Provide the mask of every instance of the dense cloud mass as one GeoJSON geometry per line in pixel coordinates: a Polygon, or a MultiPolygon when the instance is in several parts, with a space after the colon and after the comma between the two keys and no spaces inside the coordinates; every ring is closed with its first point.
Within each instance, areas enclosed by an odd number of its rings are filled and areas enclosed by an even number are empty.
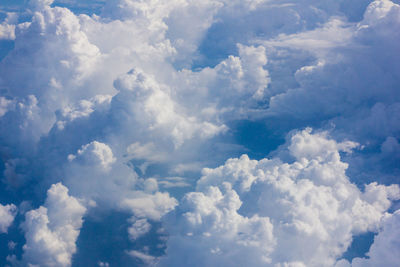
{"type": "Polygon", "coordinates": [[[400,147],[400,4],[394,0],[315,1],[311,0],[204,0],[123,0],[101,1],[30,0],[0,3],[0,203],[0,263],[12,266],[312,266],[397,266],[399,253],[400,147]]]}
{"type": "MultiPolygon", "coordinates": [[[[377,230],[392,201],[400,199],[400,189],[398,185],[385,186],[372,183],[366,186],[363,193],[350,181],[345,173],[348,164],[341,162],[339,151],[349,151],[358,144],[350,142],[337,143],[326,138],[326,133],[311,134],[311,129],[307,129],[292,136],[288,147],[289,153],[295,160],[290,163],[283,162],[278,158],[257,160],[251,160],[245,155],[239,158],[229,159],[224,165],[214,169],[204,169],[202,178],[197,182],[197,192],[188,193],[176,213],[177,217],[170,222],[172,228],[167,251],[167,259],[161,262],[167,266],[184,266],[194,262],[196,266],[240,265],[263,266],[267,264],[282,266],[296,264],[300,266],[333,266],[337,258],[345,252],[350,244],[352,235],[377,230]],[[189,257],[182,257],[182,252],[189,257]]],[[[385,233],[377,235],[377,242],[381,236],[385,233]]]]}

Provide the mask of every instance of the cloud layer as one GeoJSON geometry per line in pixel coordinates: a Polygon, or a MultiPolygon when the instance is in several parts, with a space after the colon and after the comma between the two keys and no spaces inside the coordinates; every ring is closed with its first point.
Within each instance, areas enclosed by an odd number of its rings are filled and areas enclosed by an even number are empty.
{"type": "MultiPolygon", "coordinates": [[[[104,227],[122,227],[129,241],[121,253],[127,256],[126,265],[211,266],[224,265],[279,266],[396,266],[399,247],[390,245],[397,237],[400,161],[400,64],[399,41],[400,7],[397,1],[381,0],[330,1],[299,0],[295,1],[157,0],[68,1],[32,0],[17,9],[6,5],[0,9],[0,55],[5,55],[0,62],[0,107],[1,203],[14,203],[0,206],[0,231],[11,243],[25,236],[26,245],[18,243],[16,251],[9,251],[8,263],[13,265],[80,266],[72,257],[80,248],[77,242],[84,221],[102,221],[104,214],[124,214],[125,224],[104,227]],[[367,233],[377,233],[368,253],[359,252],[355,258],[342,259],[355,237],[367,233]]],[[[109,254],[103,259],[93,258],[91,264],[114,266],[109,254]]],[[[0,255],[0,261],[6,261],[7,252],[0,255]]]]}

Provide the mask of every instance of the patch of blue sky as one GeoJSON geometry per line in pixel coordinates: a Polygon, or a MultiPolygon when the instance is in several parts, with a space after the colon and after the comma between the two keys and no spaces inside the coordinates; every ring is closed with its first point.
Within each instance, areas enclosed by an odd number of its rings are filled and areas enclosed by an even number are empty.
{"type": "Polygon", "coordinates": [[[106,0],[84,0],[80,1],[74,0],[58,0],[54,1],[53,6],[58,6],[67,8],[76,14],[85,14],[90,16],[94,14],[98,15],[101,13],[102,9],[105,4],[106,0]]]}

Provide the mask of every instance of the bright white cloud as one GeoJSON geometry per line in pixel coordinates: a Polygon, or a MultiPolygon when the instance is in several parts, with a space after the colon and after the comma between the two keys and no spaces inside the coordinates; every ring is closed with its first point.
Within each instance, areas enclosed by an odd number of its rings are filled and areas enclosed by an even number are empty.
{"type": "Polygon", "coordinates": [[[113,115],[117,113],[119,109],[124,108],[125,114],[125,120],[130,121],[139,125],[141,129],[153,132],[157,135],[164,138],[170,136],[175,146],[181,146],[186,139],[190,139],[196,136],[201,138],[205,138],[213,136],[226,129],[225,125],[215,125],[209,122],[202,122],[194,117],[180,115],[184,112],[183,108],[176,105],[168,93],[169,88],[159,84],[150,76],[139,70],[133,69],[126,75],[115,81],[114,85],[119,91],[112,102],[113,115]]]}
{"type": "Polygon", "coordinates": [[[156,180],[151,178],[147,179],[140,179],[134,171],[122,160],[115,157],[111,148],[106,144],[94,141],[80,148],[76,154],[72,154],[68,157],[70,162],[66,164],[65,169],[66,177],[65,182],[74,194],[86,199],[88,201],[92,200],[104,207],[121,209],[129,211],[139,218],[148,218],[154,220],[159,220],[164,214],[172,209],[176,204],[176,200],[167,193],[158,192],[158,185],[156,180]]]}
{"type": "Polygon", "coordinates": [[[289,163],[283,162],[279,158],[256,160],[251,160],[245,155],[239,158],[228,160],[224,165],[214,169],[203,169],[203,176],[197,183],[198,192],[187,193],[174,216],[170,215],[167,219],[171,234],[168,244],[166,257],[161,260],[161,265],[180,265],[217,266],[223,264],[249,264],[253,266],[263,266],[267,264],[279,266],[332,266],[351,244],[352,236],[369,231],[378,231],[381,220],[391,205],[391,200],[400,199],[400,190],[398,185],[385,186],[374,183],[366,185],[364,193],[350,182],[345,172],[348,165],[341,161],[339,151],[348,151],[357,145],[351,142],[338,143],[328,138],[326,133],[312,133],[310,128],[292,135],[287,153],[295,160],[289,163]],[[182,253],[191,256],[185,258],[182,253]]]}
{"type": "MultiPolygon", "coordinates": [[[[15,46],[0,63],[0,150],[4,167],[2,178],[8,189],[34,193],[41,185],[60,181],[68,187],[72,195],[81,199],[90,207],[128,213],[130,226],[126,230],[135,248],[126,250],[127,254],[147,265],[157,263],[159,254],[137,244],[142,237],[158,230],[152,228],[166,222],[172,234],[162,264],[186,265],[195,262],[201,265],[221,265],[332,266],[349,246],[354,235],[368,231],[376,231],[387,240],[384,219],[397,216],[385,214],[393,201],[399,197],[398,186],[384,186],[371,181],[398,182],[400,150],[400,101],[398,91],[400,69],[398,51],[400,19],[399,5],[389,0],[320,1],[314,0],[286,1],[164,0],[106,0],[103,11],[97,15],[78,15],[65,8],[56,7],[52,0],[31,0],[25,13],[8,13],[0,26],[0,39],[14,40],[15,46]],[[247,151],[246,142],[261,143],[268,140],[242,140],[256,138],[251,127],[237,130],[235,125],[243,120],[251,125],[256,120],[283,139],[287,132],[310,125],[330,130],[331,139],[326,132],[312,133],[309,129],[294,133],[288,142],[266,159],[252,160],[245,156],[228,160],[223,166],[214,168],[224,160],[247,151]],[[197,191],[186,194],[181,203],[176,200],[192,186],[204,165],[203,176],[197,183],[197,191]],[[368,184],[361,190],[349,181],[368,184]]],[[[66,216],[50,209],[55,199],[49,200],[54,190],[65,196],[62,185],[56,185],[44,206],[26,214],[27,244],[23,263],[49,259],[47,265],[68,266],[81,225],[64,223],[72,230],[57,234],[66,216]]],[[[371,249],[371,264],[378,264],[383,242],[378,240],[371,249]]],[[[77,208],[72,214],[81,222],[84,211],[77,208]]],[[[9,227],[9,217],[6,221],[3,232],[9,227]]],[[[107,260],[98,265],[113,265],[107,260]]]]}
{"type": "Polygon", "coordinates": [[[23,264],[31,266],[71,266],[71,257],[76,251],[76,241],[83,223],[82,218],[87,209],[75,198],[68,194],[68,189],[60,183],[51,186],[47,193],[47,198],[45,204],[37,209],[27,212],[25,216],[25,220],[23,227],[25,234],[26,243],[23,247],[23,264]]]}
{"type": "Polygon", "coordinates": [[[71,155],[67,158],[71,161],[79,161],[86,165],[95,165],[100,166],[104,169],[109,169],[110,165],[114,163],[116,159],[113,156],[112,150],[106,144],[94,141],[89,144],[82,146],[82,148],[78,150],[76,155],[71,155]]]}

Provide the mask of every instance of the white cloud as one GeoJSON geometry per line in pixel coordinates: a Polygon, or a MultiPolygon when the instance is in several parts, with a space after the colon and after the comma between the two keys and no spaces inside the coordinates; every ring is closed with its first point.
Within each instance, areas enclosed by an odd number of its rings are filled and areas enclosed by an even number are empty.
{"type": "Polygon", "coordinates": [[[131,222],[134,223],[128,229],[129,236],[132,241],[133,239],[133,241],[147,233],[151,228],[151,226],[146,219],[141,219],[131,218],[131,222]]]}
{"type": "Polygon", "coordinates": [[[23,247],[24,254],[22,260],[24,264],[31,266],[71,266],[71,257],[76,251],[76,241],[83,223],[82,218],[87,209],[75,198],[68,194],[68,189],[60,183],[51,186],[47,193],[47,198],[45,204],[37,209],[29,211],[25,215],[25,220],[23,227],[25,234],[26,243],[23,247]]]}
{"type": "Polygon", "coordinates": [[[386,216],[383,220],[382,224],[382,228],[375,237],[374,242],[371,246],[369,251],[367,254],[369,258],[355,258],[352,262],[352,266],[391,266],[396,266],[399,264],[397,255],[398,255],[400,251],[400,244],[399,246],[398,241],[400,234],[399,230],[400,222],[400,210],[398,210],[394,213],[386,216]]]}
{"type": "Polygon", "coordinates": [[[400,210],[396,210],[393,214],[388,214],[382,218],[380,229],[378,233],[375,237],[373,242],[365,258],[361,258],[357,257],[353,259],[350,264],[347,260],[341,259],[334,267],[362,267],[360,266],[371,267],[386,266],[391,267],[398,266],[398,258],[397,256],[400,250],[400,246],[398,244],[398,239],[400,235],[399,231],[400,215],[400,210]]]}
{"type": "Polygon", "coordinates": [[[355,169],[356,179],[364,180],[375,175],[388,182],[398,175],[399,171],[391,157],[397,158],[398,151],[393,150],[390,156],[380,153],[379,149],[388,137],[399,139],[397,114],[400,101],[397,86],[400,80],[398,74],[400,68],[397,47],[400,37],[394,25],[400,25],[400,8],[398,4],[386,1],[373,1],[367,8],[363,19],[357,23],[350,23],[342,17],[330,17],[327,22],[314,29],[291,34],[284,33],[268,40],[260,38],[255,43],[264,45],[269,59],[268,69],[271,76],[269,105],[264,113],[265,119],[270,125],[274,125],[274,131],[289,131],[294,124],[303,127],[310,125],[327,128],[333,128],[333,134],[341,139],[345,138],[354,140],[360,143],[369,153],[359,153],[348,160],[355,169]],[[390,172],[382,166],[393,165],[390,172]]]}
{"type": "Polygon", "coordinates": [[[143,145],[138,142],[129,145],[126,150],[127,154],[128,157],[134,159],[145,159],[150,161],[161,162],[167,160],[168,155],[158,150],[154,143],[150,142],[150,143],[143,144],[143,145]]]}
{"type": "Polygon", "coordinates": [[[15,25],[11,25],[6,23],[2,23],[1,25],[0,23],[0,40],[14,40],[15,38],[15,25]]]}
{"type": "Polygon", "coordinates": [[[100,166],[106,170],[110,168],[110,167],[116,160],[113,155],[111,148],[105,144],[95,141],[94,141],[86,145],[82,146],[82,148],[78,150],[76,155],[69,155],[68,159],[71,161],[81,161],[85,165],[95,165],[100,166]]]}
{"type": "Polygon", "coordinates": [[[133,241],[147,234],[151,228],[151,222],[158,221],[167,213],[172,210],[177,204],[176,199],[170,196],[168,192],[159,192],[157,180],[152,178],[144,179],[140,179],[137,175],[122,159],[115,156],[111,148],[107,144],[94,141],[80,148],[76,154],[69,155],[69,161],[64,168],[66,173],[65,182],[71,190],[72,194],[79,196],[88,203],[96,203],[96,207],[107,210],[116,210],[133,215],[128,221],[131,225],[127,230],[130,239],[133,241]]]}
{"type": "Polygon", "coordinates": [[[368,8],[362,21],[357,24],[346,23],[342,18],[333,18],[321,27],[310,31],[287,35],[280,35],[275,40],[263,42],[267,47],[272,46],[271,49],[284,46],[294,50],[289,56],[296,57],[304,50],[314,55],[314,60],[311,56],[310,61],[314,62],[312,66],[302,67],[297,70],[295,76],[300,88],[281,88],[285,91],[272,98],[270,104],[270,112],[275,113],[291,112],[293,116],[297,116],[305,120],[312,117],[317,113],[330,116],[344,115],[355,108],[364,105],[363,101],[373,98],[374,102],[381,101],[391,103],[398,101],[397,94],[393,100],[387,97],[393,97],[394,88],[392,83],[398,80],[396,75],[391,76],[383,74],[382,64],[391,64],[390,72],[398,70],[398,65],[395,60],[382,61],[374,60],[379,54],[381,59],[387,58],[395,49],[394,45],[400,37],[389,24],[396,25],[400,22],[399,17],[399,6],[390,1],[374,1],[368,8]],[[383,43],[376,43],[374,39],[385,39],[383,43]],[[371,77],[363,77],[362,73],[368,73],[371,77]],[[358,57],[357,53],[364,53],[364,57],[358,57]],[[371,79],[376,79],[377,83],[371,83],[371,79]],[[349,99],[345,103],[341,102],[345,99],[349,99]],[[385,75],[386,79],[379,79],[385,75]],[[361,88],[368,88],[367,92],[361,88]],[[312,101],[317,102],[311,106],[312,101]],[[350,75],[354,79],[349,79],[350,75]]]}
{"type": "Polygon", "coordinates": [[[7,233],[8,228],[10,227],[13,222],[17,212],[17,207],[13,204],[4,205],[0,204],[0,233],[7,233]]]}
{"type": "Polygon", "coordinates": [[[173,101],[169,93],[170,89],[164,85],[159,85],[150,75],[146,75],[142,70],[134,69],[127,74],[115,81],[114,85],[119,91],[112,102],[112,111],[115,115],[121,108],[124,108],[125,115],[124,119],[136,123],[145,131],[153,132],[157,135],[165,137],[169,135],[176,147],[182,145],[185,140],[193,138],[195,136],[202,138],[208,138],[222,132],[227,128],[223,125],[215,125],[207,121],[203,122],[192,116],[184,116],[184,109],[173,101]]]}
{"type": "Polygon", "coordinates": [[[94,141],[79,149],[76,154],[69,155],[70,162],[64,166],[66,175],[65,182],[73,193],[88,201],[92,200],[96,202],[104,208],[121,209],[131,212],[135,216],[139,218],[148,218],[152,220],[159,220],[164,214],[173,209],[177,201],[167,193],[158,192],[158,187],[157,180],[151,178],[147,179],[140,179],[137,175],[122,159],[115,157],[111,148],[107,144],[94,141]]]}
{"type": "Polygon", "coordinates": [[[129,198],[124,199],[121,204],[122,207],[133,212],[136,217],[143,218],[148,218],[156,221],[160,220],[163,215],[174,209],[178,202],[173,198],[170,197],[168,193],[157,192],[151,195],[145,194],[141,192],[136,192],[135,197],[129,198]]]}
{"type": "MultiPolygon", "coordinates": [[[[204,142],[228,131],[220,114],[229,114],[225,117],[246,116],[247,108],[260,98],[269,82],[268,72],[262,68],[267,63],[263,47],[239,46],[239,57],[231,57],[213,69],[206,69],[200,73],[187,70],[181,72],[174,70],[169,58],[175,53],[167,36],[173,32],[189,32],[201,37],[214,20],[208,11],[215,7],[222,7],[221,3],[214,1],[200,4],[192,2],[188,3],[144,2],[140,4],[133,1],[116,1],[108,3],[103,17],[81,15],[77,16],[65,8],[49,7],[50,1],[32,1],[30,6],[36,6],[31,22],[18,25],[15,47],[1,63],[2,83],[8,94],[7,103],[2,100],[2,125],[10,130],[1,134],[7,144],[13,144],[16,148],[6,161],[34,162],[29,158],[43,158],[56,164],[64,164],[66,155],[74,153],[77,148],[96,140],[102,140],[110,145],[117,157],[124,154],[129,158],[151,162],[172,162],[178,165],[193,165],[192,158],[198,161],[200,156],[189,152],[201,148],[204,142]],[[199,12],[199,21],[205,17],[208,22],[194,31],[179,29],[188,25],[183,20],[181,8],[199,12]],[[111,17],[125,11],[124,20],[111,20],[106,10],[113,10],[111,17]],[[135,150],[126,151],[127,146],[136,144],[135,150]],[[122,4],[132,8],[125,10],[119,9],[122,4]],[[177,23],[168,28],[165,23],[171,23],[177,23]],[[241,107],[238,112],[234,110],[237,104],[241,107]],[[40,149],[34,150],[40,140],[40,149]],[[124,74],[133,67],[134,71],[124,74]],[[172,152],[177,155],[168,157],[172,152]],[[138,81],[140,75],[144,80],[138,81]],[[53,145],[57,142],[64,145],[53,145]],[[25,79],[19,79],[21,74],[25,79]]],[[[14,169],[27,173],[16,173],[15,177],[23,175],[28,178],[31,165],[22,168],[17,164],[14,169]]],[[[193,37],[194,42],[199,42],[200,37],[193,37]]]]}
{"type": "Polygon", "coordinates": [[[13,101],[9,100],[4,97],[0,97],[0,117],[2,117],[10,108],[10,107],[13,103],[13,101]]]}
{"type": "Polygon", "coordinates": [[[288,154],[296,160],[290,163],[282,162],[279,158],[256,160],[251,160],[245,155],[237,159],[229,159],[224,165],[214,169],[203,169],[203,176],[197,183],[198,192],[188,193],[174,215],[167,216],[167,221],[171,234],[168,244],[166,257],[161,260],[161,265],[183,265],[192,264],[214,266],[229,263],[249,264],[253,266],[263,266],[267,264],[279,266],[332,266],[351,244],[352,236],[369,231],[378,231],[381,220],[391,205],[391,200],[400,199],[400,190],[398,185],[385,186],[374,183],[366,185],[364,193],[350,182],[345,172],[348,165],[342,161],[339,152],[354,148],[357,144],[350,142],[339,143],[328,138],[327,133],[312,133],[310,128],[293,135],[288,146],[288,154]],[[182,253],[192,256],[183,258],[182,253]]]}
{"type": "MultiPolygon", "coordinates": [[[[215,169],[205,169],[195,192],[188,193],[178,208],[167,255],[161,262],[185,263],[193,260],[206,265],[246,265],[307,266],[333,264],[349,245],[353,235],[367,231],[377,231],[381,218],[398,194],[398,186],[383,186],[373,182],[360,191],[350,180],[362,183],[375,180],[398,181],[399,139],[399,66],[398,47],[399,6],[388,0],[320,1],[312,0],[288,1],[162,0],[146,1],[124,0],[107,1],[100,15],[76,15],[66,8],[52,7],[52,0],[32,0],[29,5],[30,11],[17,15],[9,15],[0,26],[0,38],[15,39],[15,46],[0,63],[0,129],[0,150],[4,164],[3,180],[10,189],[31,192],[55,179],[67,185],[71,194],[100,209],[127,212],[131,217],[128,233],[133,241],[149,233],[154,221],[159,221],[179,204],[175,198],[190,187],[202,166],[211,166],[215,169]],[[313,133],[309,130],[297,133],[268,160],[230,159],[222,167],[214,168],[222,160],[247,150],[246,142],[263,143],[271,140],[243,140],[252,129],[234,129],[239,119],[251,123],[254,118],[274,134],[284,135],[291,130],[309,125],[330,129],[335,140],[354,140],[358,142],[335,142],[325,132],[313,133]],[[193,258],[182,257],[182,251],[192,254],[193,258]],[[209,67],[191,69],[193,63],[203,66],[209,67]],[[349,154],[356,147],[365,148],[349,154]]],[[[59,242],[50,226],[56,218],[44,207],[27,214],[33,225],[33,215],[44,221],[49,220],[49,226],[38,229],[59,242]]],[[[140,247],[127,253],[148,264],[158,261],[152,252],[140,247]]],[[[73,253],[72,244],[62,254],[66,260],[73,253]]]]}
{"type": "Polygon", "coordinates": [[[70,10],[63,8],[51,8],[47,6],[52,1],[31,1],[32,6],[40,7],[32,15],[32,21],[19,24],[16,28],[14,47],[0,63],[1,75],[1,85],[8,99],[14,103],[16,108],[9,111],[4,118],[5,123],[11,120],[16,128],[2,134],[15,143],[16,148],[14,153],[28,152],[23,148],[28,144],[24,143],[27,139],[31,142],[37,142],[41,136],[46,135],[54,124],[56,117],[55,112],[68,107],[85,98],[95,97],[92,90],[86,89],[87,94],[83,94],[80,89],[84,82],[85,77],[94,71],[96,62],[98,62],[100,54],[98,48],[90,43],[81,28],[78,18],[70,10]],[[31,111],[24,112],[23,110],[28,109],[28,105],[32,106],[31,111]]]}
{"type": "Polygon", "coordinates": [[[29,2],[29,6],[35,10],[39,10],[39,11],[45,8],[50,6],[54,1],[55,0],[30,0],[29,2]]]}
{"type": "Polygon", "coordinates": [[[131,251],[127,251],[127,254],[134,258],[136,258],[138,259],[145,264],[147,265],[145,266],[155,266],[157,262],[157,258],[153,256],[147,254],[136,250],[129,250],[131,251]]]}
{"type": "Polygon", "coordinates": [[[182,177],[165,177],[165,178],[158,180],[158,184],[165,188],[184,187],[190,187],[189,181],[186,179],[182,177]]]}

